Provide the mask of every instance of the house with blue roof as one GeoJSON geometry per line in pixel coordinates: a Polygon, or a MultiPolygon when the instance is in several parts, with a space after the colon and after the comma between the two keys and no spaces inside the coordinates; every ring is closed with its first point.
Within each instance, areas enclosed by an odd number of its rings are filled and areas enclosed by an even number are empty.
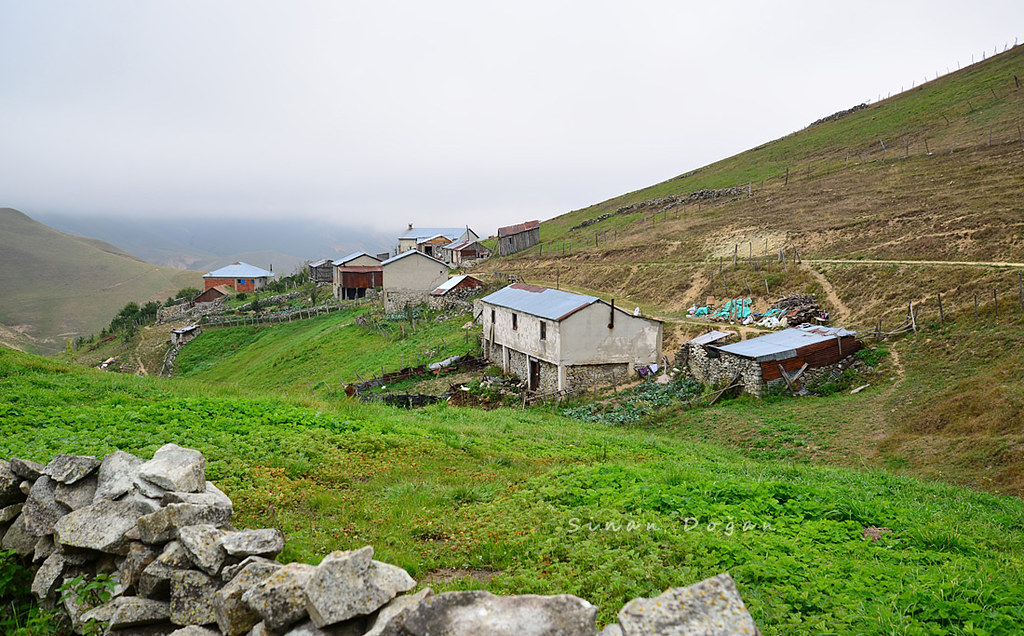
{"type": "Polygon", "coordinates": [[[474,313],[483,327],[483,355],[506,371],[526,380],[529,390],[548,392],[580,389],[599,384],[614,384],[626,381],[637,367],[657,364],[661,358],[663,326],[661,321],[627,312],[600,298],[516,282],[479,300],[474,313]]]}
{"type": "Polygon", "coordinates": [[[208,290],[219,285],[225,285],[233,289],[237,292],[253,292],[265,286],[274,276],[273,272],[242,262],[236,262],[203,275],[204,283],[204,291],[208,290]]]}
{"type": "Polygon", "coordinates": [[[480,237],[468,227],[456,228],[414,228],[412,224],[409,224],[407,231],[399,237],[398,254],[414,249],[436,259],[443,259],[442,248],[451,244],[464,241],[477,241],[480,237]]]}

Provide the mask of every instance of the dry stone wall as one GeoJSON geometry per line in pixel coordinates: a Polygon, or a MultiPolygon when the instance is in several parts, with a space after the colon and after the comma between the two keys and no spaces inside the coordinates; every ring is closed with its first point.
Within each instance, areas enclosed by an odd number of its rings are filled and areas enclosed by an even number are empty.
{"type": "MultiPolygon", "coordinates": [[[[372,546],[327,554],[317,566],[300,563],[282,564],[274,560],[284,547],[285,536],[277,529],[240,530],[231,525],[232,501],[205,477],[205,459],[200,452],[167,443],[147,461],[120,450],[103,458],[60,454],[45,465],[22,459],[0,460],[0,548],[14,551],[36,570],[31,590],[43,606],[65,613],[77,633],[140,634],[187,636],[327,635],[412,636],[434,634],[465,635],[596,635],[596,607],[576,596],[497,596],[481,590],[434,594],[429,587],[414,592],[416,581],[402,568],[375,560],[372,546]],[[75,594],[58,592],[65,584],[80,585],[99,574],[109,575],[112,585],[110,602],[90,608],[75,594]]],[[[633,599],[618,612],[618,623],[606,627],[600,634],[760,634],[728,574],[722,574],[688,587],[671,589],[655,599],[633,599]]]]}

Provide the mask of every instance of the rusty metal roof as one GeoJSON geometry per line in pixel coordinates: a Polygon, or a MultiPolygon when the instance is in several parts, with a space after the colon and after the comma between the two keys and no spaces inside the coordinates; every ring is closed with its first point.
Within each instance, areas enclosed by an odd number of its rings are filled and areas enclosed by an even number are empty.
{"type": "Polygon", "coordinates": [[[813,344],[846,336],[855,335],[855,333],[842,328],[803,325],[797,328],[791,328],[732,344],[716,347],[721,351],[747,358],[751,358],[759,362],[775,360],[784,360],[795,356],[797,349],[813,344]]]}
{"type": "Polygon", "coordinates": [[[457,287],[462,283],[468,279],[476,282],[478,287],[483,284],[479,279],[467,274],[463,275],[458,275],[450,278],[443,284],[431,292],[431,296],[443,296],[453,289],[457,287]]]}
{"type": "Polygon", "coordinates": [[[517,224],[498,228],[498,237],[502,237],[519,233],[534,229],[539,227],[539,221],[535,220],[517,224]]]}

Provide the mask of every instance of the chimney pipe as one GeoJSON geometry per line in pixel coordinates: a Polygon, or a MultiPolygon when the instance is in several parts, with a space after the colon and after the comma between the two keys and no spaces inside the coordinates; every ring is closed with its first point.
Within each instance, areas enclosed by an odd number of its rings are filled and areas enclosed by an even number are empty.
{"type": "Polygon", "coordinates": [[[609,330],[614,328],[614,319],[615,303],[614,299],[611,299],[610,308],[610,317],[608,325],[609,330]]]}
{"type": "Polygon", "coordinates": [[[408,231],[414,230],[413,229],[413,223],[410,222],[408,225],[408,231]]]}

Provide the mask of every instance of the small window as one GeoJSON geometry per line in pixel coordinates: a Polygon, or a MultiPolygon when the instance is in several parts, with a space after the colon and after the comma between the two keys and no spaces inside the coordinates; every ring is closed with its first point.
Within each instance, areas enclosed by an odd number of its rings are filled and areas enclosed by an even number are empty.
{"type": "Polygon", "coordinates": [[[236,284],[243,285],[245,284],[245,279],[238,279],[236,284]]]}
{"type": "Polygon", "coordinates": [[[517,330],[518,326],[517,321],[517,315],[516,313],[512,313],[512,328],[513,330],[517,330]]]}
{"type": "Polygon", "coordinates": [[[496,322],[495,317],[495,311],[493,308],[491,311],[491,323],[493,324],[496,322]]]}
{"type": "Polygon", "coordinates": [[[546,322],[542,321],[540,323],[540,340],[546,340],[546,322]]]}

